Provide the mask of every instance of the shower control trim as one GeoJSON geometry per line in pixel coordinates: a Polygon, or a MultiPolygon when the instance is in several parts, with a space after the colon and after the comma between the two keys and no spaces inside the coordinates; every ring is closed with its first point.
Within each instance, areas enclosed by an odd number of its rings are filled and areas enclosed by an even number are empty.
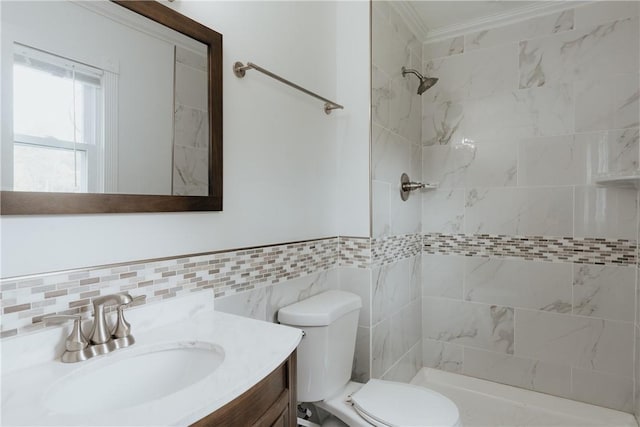
{"type": "Polygon", "coordinates": [[[403,201],[407,201],[410,195],[410,192],[421,189],[435,189],[439,186],[434,183],[425,183],[415,182],[411,181],[409,177],[406,173],[402,173],[401,177],[400,188],[400,196],[403,201]]]}

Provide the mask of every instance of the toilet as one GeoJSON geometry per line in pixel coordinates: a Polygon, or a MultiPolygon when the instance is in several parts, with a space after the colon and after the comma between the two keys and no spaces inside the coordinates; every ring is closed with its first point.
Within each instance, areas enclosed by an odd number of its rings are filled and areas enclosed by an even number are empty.
{"type": "Polygon", "coordinates": [[[282,324],[302,329],[305,334],[298,348],[297,388],[298,402],[310,402],[328,412],[350,426],[405,427],[461,427],[458,408],[451,400],[441,394],[426,388],[403,383],[373,379],[364,384],[350,381],[361,300],[359,296],[348,292],[331,290],[282,308],[278,311],[278,321],[282,324]]]}

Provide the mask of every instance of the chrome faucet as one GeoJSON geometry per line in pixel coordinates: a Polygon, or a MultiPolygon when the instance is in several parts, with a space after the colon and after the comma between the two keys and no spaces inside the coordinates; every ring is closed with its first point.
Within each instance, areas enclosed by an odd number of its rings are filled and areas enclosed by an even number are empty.
{"type": "Polygon", "coordinates": [[[134,298],[129,294],[125,292],[93,298],[94,316],[93,324],[88,340],[82,331],[82,319],[80,315],[50,315],[42,317],[44,322],[67,320],[74,320],[74,325],[72,331],[65,341],[65,351],[61,358],[62,362],[69,363],[83,361],[98,355],[108,353],[120,348],[128,347],[136,342],[131,333],[131,327],[124,317],[123,311],[134,302],[145,299],[145,294],[134,298]],[[117,317],[116,324],[112,329],[108,326],[105,313],[105,308],[111,305],[117,305],[117,317]]]}

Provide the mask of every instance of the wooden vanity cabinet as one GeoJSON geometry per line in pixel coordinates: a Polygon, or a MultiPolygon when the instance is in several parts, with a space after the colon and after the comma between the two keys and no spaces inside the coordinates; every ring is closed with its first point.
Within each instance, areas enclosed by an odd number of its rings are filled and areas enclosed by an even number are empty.
{"type": "Polygon", "coordinates": [[[297,423],[296,378],[296,350],[281,365],[265,378],[240,396],[214,412],[194,423],[191,427],[219,427],[223,426],[236,427],[295,427],[297,423]]]}

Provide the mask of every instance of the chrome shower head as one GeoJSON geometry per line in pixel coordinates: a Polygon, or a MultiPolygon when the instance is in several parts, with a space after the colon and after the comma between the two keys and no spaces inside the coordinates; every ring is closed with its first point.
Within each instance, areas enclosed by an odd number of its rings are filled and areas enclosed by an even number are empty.
{"type": "Polygon", "coordinates": [[[418,87],[417,94],[421,95],[427,90],[436,84],[439,78],[431,77],[426,77],[416,70],[412,69],[408,69],[403,66],[401,70],[404,78],[408,73],[414,74],[420,79],[420,83],[418,87]]]}

